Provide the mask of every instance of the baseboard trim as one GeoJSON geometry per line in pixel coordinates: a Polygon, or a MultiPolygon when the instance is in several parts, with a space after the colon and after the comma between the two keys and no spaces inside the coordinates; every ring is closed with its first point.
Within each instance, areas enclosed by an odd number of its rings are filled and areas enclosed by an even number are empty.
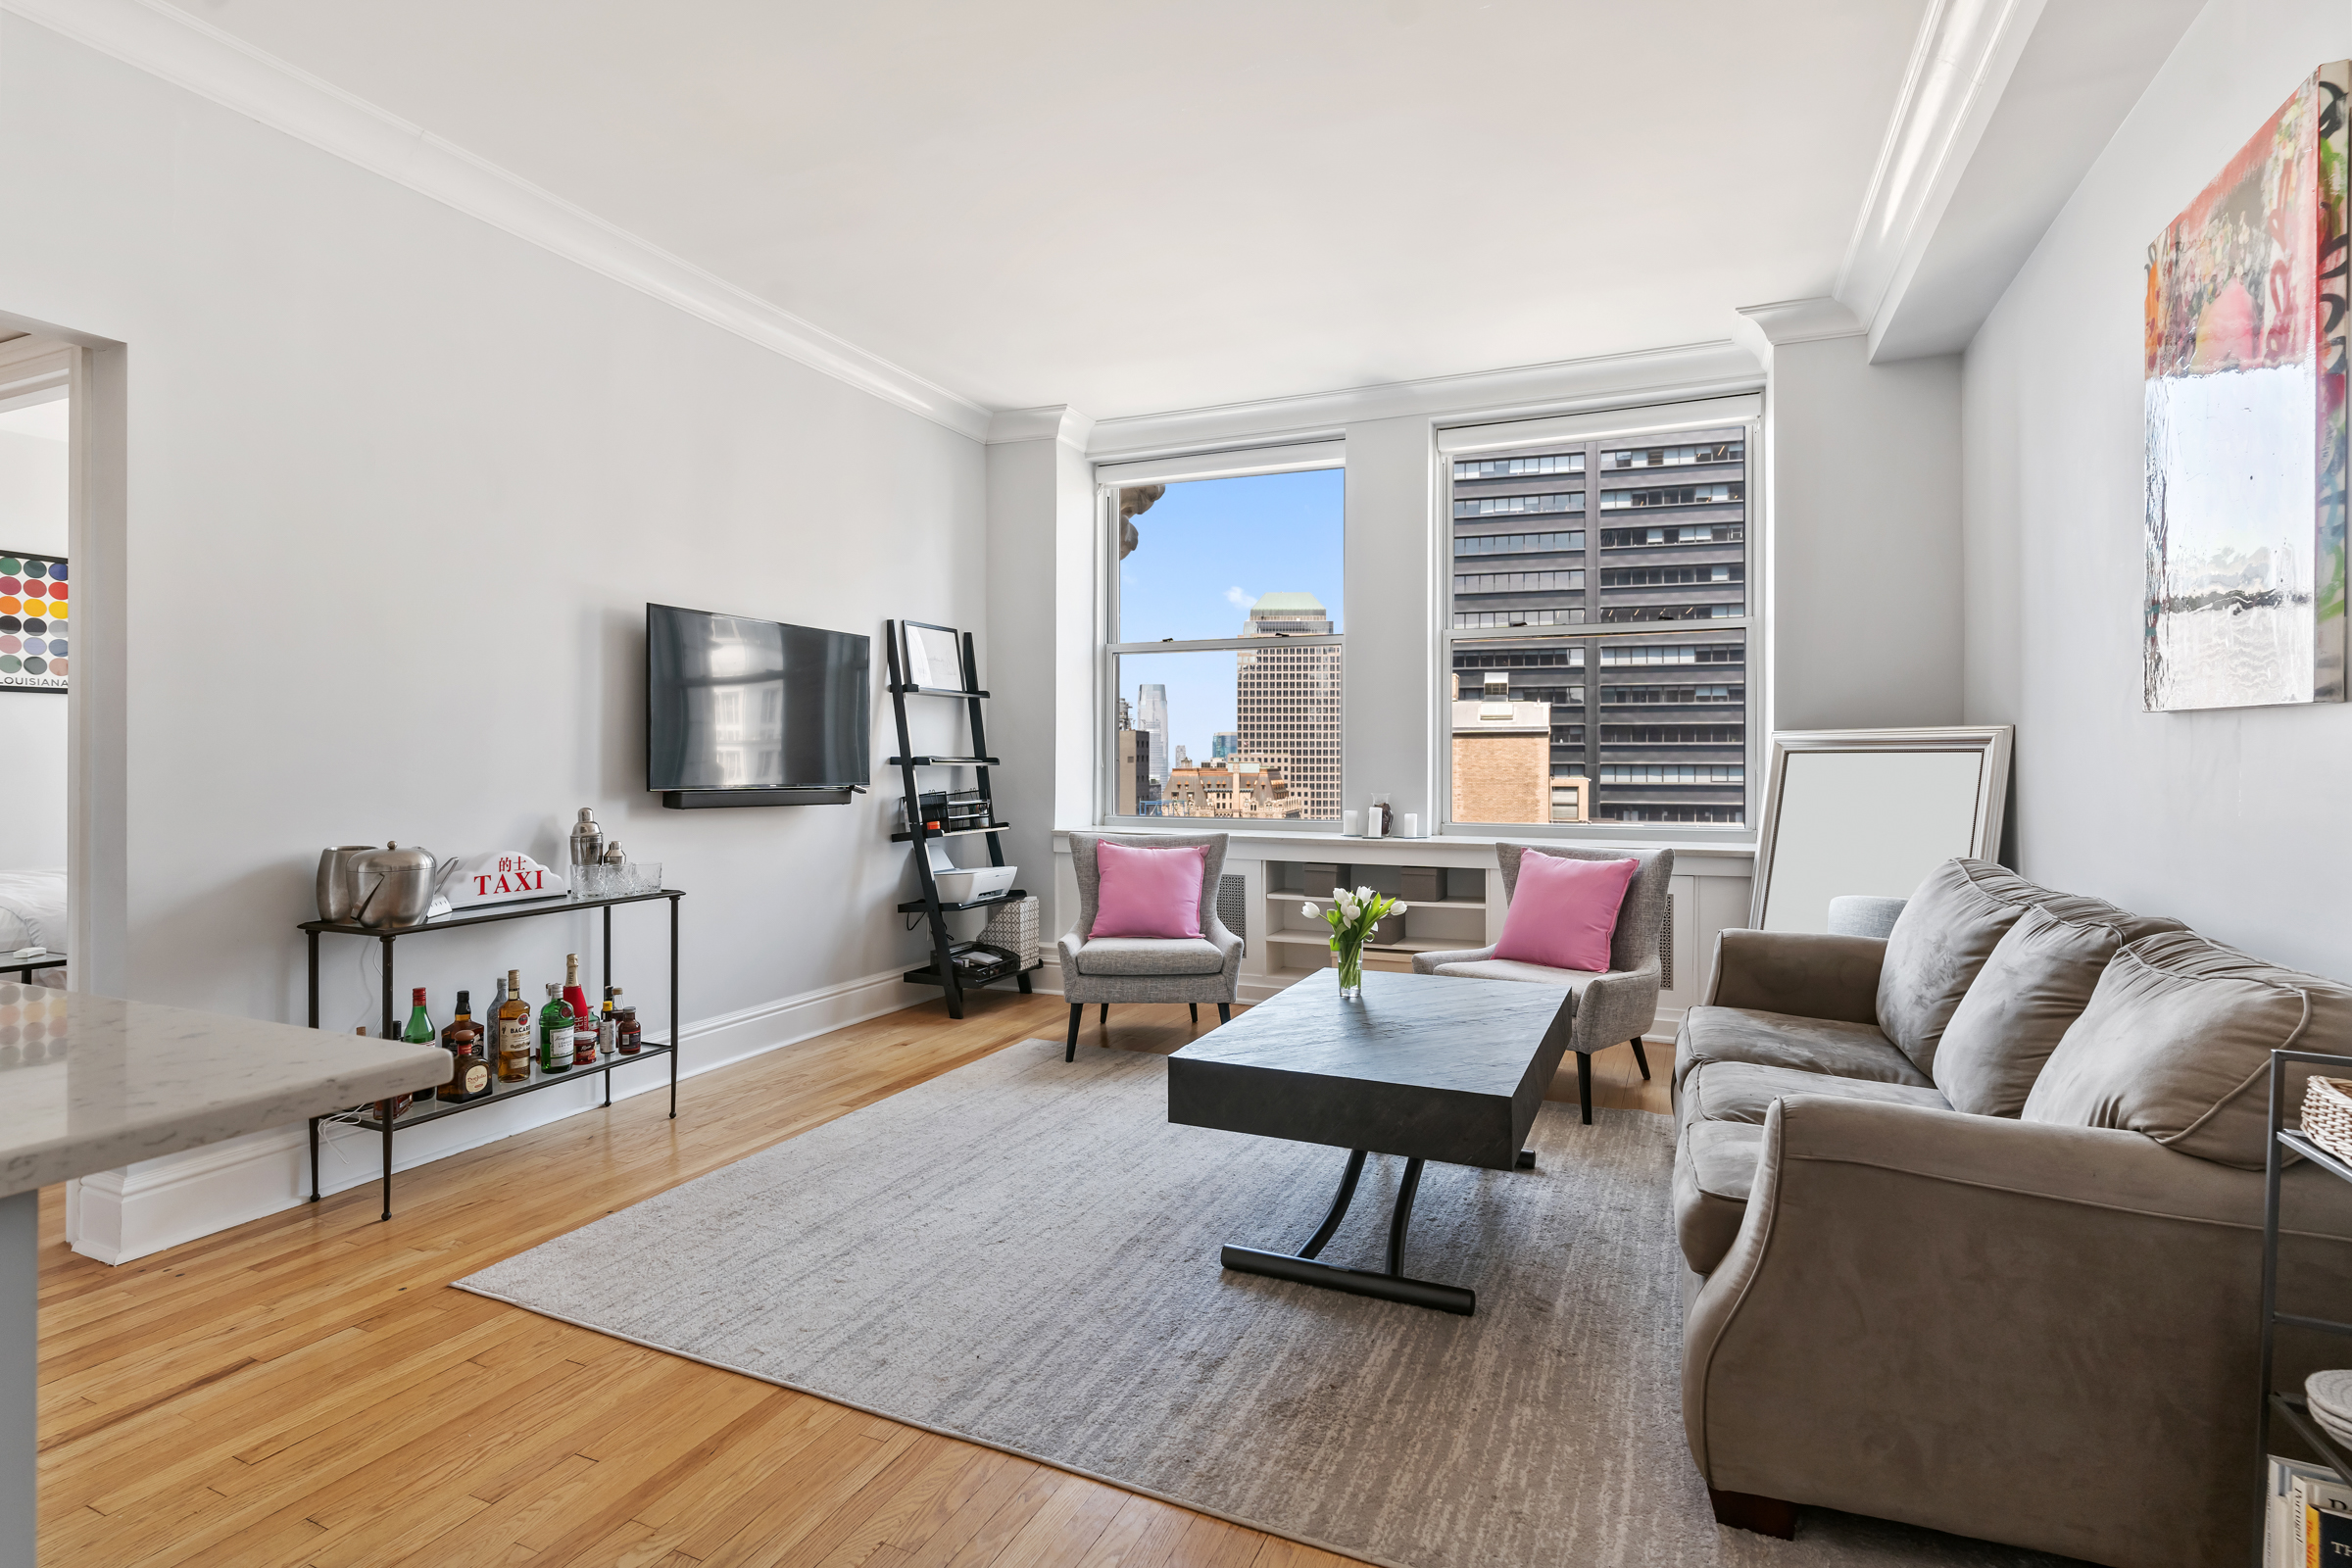
{"type": "MultiPolygon", "coordinates": [[[[68,1183],[67,1240],[75,1252],[111,1265],[127,1262],[305,1202],[309,1193],[308,1128],[298,1122],[68,1183]]],[[[681,1028],[680,1079],[693,1077],[928,1000],[937,992],[906,984],[896,968],[688,1023],[681,1028]]],[[[599,1085],[585,1080],[575,1088],[555,1088],[470,1114],[428,1123],[396,1139],[394,1171],[406,1170],[602,1106],[599,1085]]],[[[339,1192],[380,1180],[380,1135],[332,1124],[321,1129],[320,1185],[322,1193],[339,1192]]],[[[650,1061],[615,1071],[612,1092],[616,1102],[667,1088],[663,1063],[650,1061]]]]}

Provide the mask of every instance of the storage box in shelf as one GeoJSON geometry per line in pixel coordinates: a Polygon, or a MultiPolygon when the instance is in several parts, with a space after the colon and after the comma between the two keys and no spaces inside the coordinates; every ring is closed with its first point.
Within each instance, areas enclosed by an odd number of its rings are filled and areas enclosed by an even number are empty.
{"type": "Polygon", "coordinates": [[[980,940],[990,945],[1004,948],[1017,954],[1024,969],[1036,967],[1041,963],[1039,933],[1039,899],[1031,896],[1000,906],[992,910],[983,929],[980,940]]]}
{"type": "Polygon", "coordinates": [[[2308,1079],[2301,1110],[2301,1131],[2314,1143],[2338,1158],[2352,1164],[2352,1080],[2328,1078],[2316,1075],[2308,1079]]]}

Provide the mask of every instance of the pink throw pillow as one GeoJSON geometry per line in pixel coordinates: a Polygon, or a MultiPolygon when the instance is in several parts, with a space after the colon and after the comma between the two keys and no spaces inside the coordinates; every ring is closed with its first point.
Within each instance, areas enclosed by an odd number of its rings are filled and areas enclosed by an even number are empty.
{"type": "Polygon", "coordinates": [[[1495,956],[1556,968],[1597,972],[1610,969],[1610,942],[1624,896],[1640,861],[1632,858],[1604,860],[1572,859],[1529,851],[1523,855],[1495,956]]]}
{"type": "Polygon", "coordinates": [[[1205,846],[1149,849],[1126,847],[1102,840],[1096,847],[1099,877],[1098,909],[1088,938],[1201,938],[1199,911],[1204,878],[1205,846]]]}

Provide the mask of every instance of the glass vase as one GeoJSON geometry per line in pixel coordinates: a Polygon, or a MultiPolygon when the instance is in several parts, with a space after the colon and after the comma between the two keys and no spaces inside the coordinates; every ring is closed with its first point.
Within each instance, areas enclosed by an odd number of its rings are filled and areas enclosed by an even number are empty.
{"type": "Polygon", "coordinates": [[[1343,945],[1335,943],[1333,949],[1336,957],[1340,995],[1343,1001],[1359,1001],[1361,994],[1361,944],[1343,945]]]}

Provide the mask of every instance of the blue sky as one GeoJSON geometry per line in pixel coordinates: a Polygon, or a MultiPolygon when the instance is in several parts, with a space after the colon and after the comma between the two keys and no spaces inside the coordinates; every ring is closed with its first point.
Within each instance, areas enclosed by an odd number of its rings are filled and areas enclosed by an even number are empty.
{"type": "MultiPolygon", "coordinates": [[[[1135,520],[1141,543],[1121,564],[1121,621],[1117,640],[1129,642],[1238,636],[1251,602],[1266,592],[1313,593],[1343,630],[1344,469],[1171,483],[1162,498],[1135,520]]],[[[1167,686],[1171,746],[1181,743],[1196,762],[1207,760],[1211,734],[1235,726],[1235,663],[1231,652],[1121,658],[1120,695],[1134,704],[1140,684],[1156,681],[1167,686]]]]}

